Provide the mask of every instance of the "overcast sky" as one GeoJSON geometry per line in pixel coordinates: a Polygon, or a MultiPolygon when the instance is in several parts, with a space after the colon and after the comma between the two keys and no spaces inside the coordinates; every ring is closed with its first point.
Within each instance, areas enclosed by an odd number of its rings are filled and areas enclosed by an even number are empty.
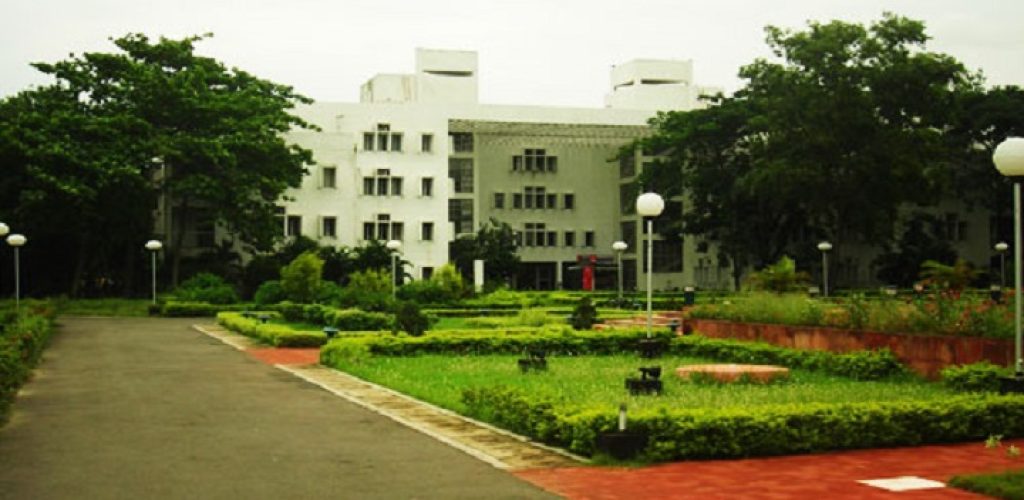
{"type": "Polygon", "coordinates": [[[376,73],[412,73],[415,47],[474,50],[479,53],[481,102],[601,107],[611,65],[636,58],[693,59],[696,83],[734,90],[742,83],[735,77],[739,67],[767,54],[763,26],[803,28],[808,20],[872,22],[886,10],[925,21],[932,39],[928,49],[953,55],[972,69],[982,69],[990,85],[1024,84],[1024,0],[716,0],[697,2],[682,0],[418,0],[3,0],[0,21],[0,96],[10,95],[29,86],[47,82],[28,63],[63,59],[70,53],[113,50],[108,38],[134,32],[175,37],[212,32],[215,38],[199,43],[199,52],[279,83],[291,85],[306,96],[325,101],[357,101],[359,85],[376,73]]]}

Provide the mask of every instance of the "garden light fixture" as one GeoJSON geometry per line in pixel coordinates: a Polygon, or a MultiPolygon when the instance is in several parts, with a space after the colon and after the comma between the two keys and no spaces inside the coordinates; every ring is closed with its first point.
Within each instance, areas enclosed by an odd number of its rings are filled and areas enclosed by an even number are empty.
{"type": "Polygon", "coordinates": [[[402,245],[400,241],[396,240],[390,240],[386,243],[386,247],[392,252],[392,267],[391,271],[392,291],[392,298],[396,298],[397,280],[397,262],[398,252],[402,245]]]}
{"type": "Polygon", "coordinates": [[[5,239],[9,245],[14,249],[15,288],[16,311],[20,309],[20,271],[19,248],[27,243],[27,238],[20,234],[12,234],[5,239]]]}
{"type": "Polygon", "coordinates": [[[832,250],[832,244],[827,241],[822,241],[817,246],[818,250],[822,253],[822,269],[823,289],[822,287],[823,297],[827,298],[829,294],[828,271],[828,252],[832,250]]]}
{"type": "Polygon", "coordinates": [[[652,276],[653,254],[653,218],[659,216],[662,212],[664,208],[664,199],[659,195],[652,192],[647,192],[639,196],[636,201],[636,210],[639,215],[647,219],[647,256],[646,260],[647,284],[647,338],[651,338],[652,334],[652,276]]]}
{"type": "Polygon", "coordinates": [[[162,249],[162,243],[158,240],[148,240],[143,247],[151,253],[151,266],[152,278],[151,282],[152,290],[152,303],[157,304],[157,277],[156,273],[157,265],[157,252],[162,249]]]}
{"type": "Polygon", "coordinates": [[[621,241],[615,241],[612,245],[613,250],[616,252],[617,258],[617,273],[618,295],[618,299],[619,307],[621,307],[623,298],[623,279],[622,258],[622,254],[628,247],[627,243],[621,241]]]}
{"type": "Polygon", "coordinates": [[[1010,137],[1001,142],[995,149],[993,155],[993,161],[998,171],[1003,175],[1008,177],[1013,181],[1014,205],[1014,264],[1015,298],[1015,349],[1014,353],[1015,367],[1015,378],[1018,384],[1024,382],[1024,371],[1022,371],[1022,264],[1021,248],[1022,244],[1021,219],[1021,181],[1024,176],[1024,138],[1010,137]]]}
{"type": "Polygon", "coordinates": [[[999,253],[1000,257],[1000,290],[1005,289],[1005,256],[1006,252],[1009,248],[1009,245],[1005,242],[1000,241],[994,245],[994,249],[999,253]]]}

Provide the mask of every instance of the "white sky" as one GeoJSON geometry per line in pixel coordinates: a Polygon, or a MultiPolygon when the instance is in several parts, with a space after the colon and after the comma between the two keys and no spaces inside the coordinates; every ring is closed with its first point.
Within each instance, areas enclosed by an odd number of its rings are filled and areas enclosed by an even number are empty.
{"type": "Polygon", "coordinates": [[[736,76],[739,67],[767,54],[763,26],[803,28],[807,20],[870,22],[886,10],[924,21],[932,38],[928,49],[954,56],[969,68],[983,70],[990,85],[1024,84],[1024,2],[1017,0],[719,0],[696,2],[681,0],[187,0],[4,0],[0,14],[0,96],[10,95],[29,86],[48,82],[28,63],[64,59],[71,53],[114,50],[108,38],[134,32],[175,37],[212,32],[216,36],[199,44],[197,51],[275,82],[291,85],[306,96],[325,101],[357,101],[359,85],[376,73],[412,73],[415,47],[474,50],[479,53],[481,102],[600,107],[607,91],[610,65],[636,58],[693,59],[696,83],[734,90],[742,83],[736,76]]]}

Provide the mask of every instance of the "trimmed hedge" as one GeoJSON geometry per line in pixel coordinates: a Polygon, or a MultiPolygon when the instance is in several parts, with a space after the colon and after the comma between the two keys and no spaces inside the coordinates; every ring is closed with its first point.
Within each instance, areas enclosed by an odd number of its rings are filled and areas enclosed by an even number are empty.
{"type": "Polygon", "coordinates": [[[212,304],[205,302],[191,302],[169,301],[159,306],[159,315],[169,317],[211,317],[216,316],[219,312],[232,311],[241,311],[252,307],[245,304],[212,304]]]}
{"type": "Polygon", "coordinates": [[[951,366],[944,368],[941,372],[942,383],[951,389],[963,392],[997,392],[1000,388],[1000,377],[1012,375],[1012,371],[1007,368],[995,365],[986,361],[958,366],[951,366]]]}
{"type": "Polygon", "coordinates": [[[348,309],[339,309],[317,304],[298,304],[286,301],[271,307],[280,313],[288,321],[331,326],[341,331],[372,331],[391,330],[394,325],[394,317],[390,314],[378,312],[369,312],[354,308],[348,309]]]}
{"type": "MultiPolygon", "coordinates": [[[[684,459],[729,458],[819,452],[829,450],[901,446],[985,439],[989,435],[1018,436],[1024,434],[1024,398],[1009,396],[959,396],[932,402],[917,401],[882,403],[781,405],[740,408],[690,410],[678,409],[630,413],[629,430],[648,435],[649,444],[638,459],[646,461],[664,461],[684,459]]],[[[594,455],[597,435],[615,431],[617,427],[617,412],[613,409],[585,409],[561,407],[550,400],[532,396],[520,390],[500,387],[464,390],[463,399],[471,416],[583,455],[594,455]]]]}
{"type": "Polygon", "coordinates": [[[31,370],[37,363],[52,333],[55,310],[48,302],[25,302],[18,314],[11,310],[0,312],[0,422],[4,422],[8,410],[20,386],[28,380],[31,374],[31,370]]]}
{"type": "Polygon", "coordinates": [[[262,323],[259,319],[245,317],[241,313],[231,312],[222,312],[217,314],[217,322],[226,328],[239,333],[256,339],[276,347],[317,347],[323,345],[327,340],[326,333],[314,331],[298,331],[284,325],[269,323],[262,323]]]}

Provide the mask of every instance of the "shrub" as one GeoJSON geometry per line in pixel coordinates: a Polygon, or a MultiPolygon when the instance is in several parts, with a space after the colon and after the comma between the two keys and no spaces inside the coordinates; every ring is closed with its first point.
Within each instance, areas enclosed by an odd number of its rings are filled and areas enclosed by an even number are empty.
{"type": "Polygon", "coordinates": [[[797,272],[794,260],[784,255],[778,262],[751,274],[748,278],[748,283],[754,290],[765,290],[780,293],[798,290],[806,286],[809,281],[809,276],[804,272],[797,272]]]}
{"type": "Polygon", "coordinates": [[[280,281],[276,280],[271,280],[261,284],[254,294],[254,302],[259,305],[264,305],[275,304],[286,300],[286,297],[280,281]]]}
{"type": "Polygon", "coordinates": [[[8,409],[19,387],[29,379],[32,367],[36,365],[53,331],[53,320],[55,313],[51,305],[45,302],[24,301],[20,312],[6,311],[0,312],[0,422],[4,421],[8,409]]]}
{"type": "Polygon", "coordinates": [[[399,303],[396,309],[395,320],[395,325],[397,329],[405,332],[412,336],[420,336],[429,328],[430,324],[429,318],[421,312],[420,307],[414,302],[408,301],[404,301],[399,303]]]}
{"type": "Polygon", "coordinates": [[[202,302],[185,302],[171,301],[160,306],[160,315],[170,317],[211,317],[222,311],[236,311],[244,309],[246,305],[235,304],[221,305],[202,302]]]}
{"type": "Polygon", "coordinates": [[[571,315],[570,321],[574,329],[579,330],[586,330],[591,328],[597,321],[597,312],[589,297],[582,297],[571,315]]]}
{"type": "Polygon", "coordinates": [[[236,303],[240,301],[237,291],[220,277],[214,274],[205,272],[196,274],[184,282],[175,290],[174,295],[182,302],[204,302],[212,304],[227,304],[236,303]]]}
{"type": "Polygon", "coordinates": [[[518,326],[539,327],[551,322],[551,320],[544,310],[540,309],[531,308],[520,310],[517,314],[515,319],[510,323],[518,326]]]}
{"type": "Polygon", "coordinates": [[[981,362],[967,365],[945,367],[941,372],[941,379],[944,384],[954,390],[966,392],[997,392],[1000,386],[999,377],[1010,375],[1010,370],[987,362],[981,362]]]}
{"type": "Polygon", "coordinates": [[[344,307],[355,307],[368,311],[389,311],[392,301],[392,285],[390,274],[381,270],[370,269],[363,271],[356,272],[350,275],[350,280],[341,293],[340,304],[344,307]]]}
{"type": "Polygon", "coordinates": [[[271,307],[280,314],[289,322],[301,322],[335,327],[342,331],[365,331],[390,330],[394,321],[390,314],[364,311],[357,309],[341,309],[315,304],[297,304],[286,301],[271,307]]]}
{"type": "Polygon", "coordinates": [[[226,328],[277,347],[316,347],[326,343],[327,337],[323,332],[315,331],[298,331],[284,325],[269,323],[264,324],[261,320],[244,317],[241,313],[230,312],[217,313],[217,322],[226,328]]]}
{"type": "Polygon", "coordinates": [[[320,289],[321,275],[324,262],[312,251],[302,253],[281,270],[281,286],[285,296],[289,300],[301,303],[311,303],[315,300],[320,289]]]}

